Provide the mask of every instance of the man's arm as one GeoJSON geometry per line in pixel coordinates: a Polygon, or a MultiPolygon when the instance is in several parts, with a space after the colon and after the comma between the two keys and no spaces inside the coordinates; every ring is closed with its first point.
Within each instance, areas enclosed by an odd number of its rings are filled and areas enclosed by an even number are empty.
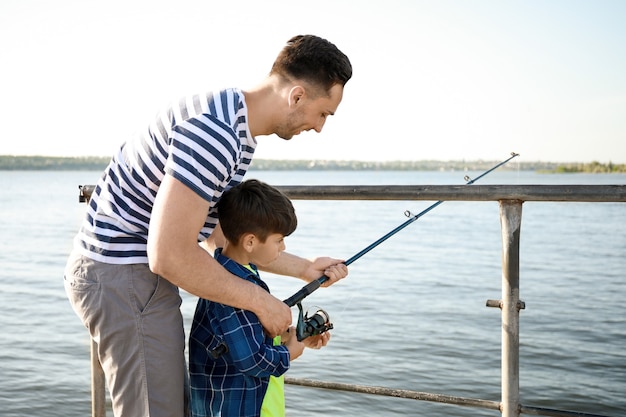
{"type": "Polygon", "coordinates": [[[285,304],[265,291],[260,287],[234,276],[227,271],[205,250],[198,245],[197,239],[199,231],[203,226],[209,209],[210,204],[182,183],[166,173],[163,179],[155,200],[149,227],[148,246],[148,257],[151,270],[186,291],[202,298],[254,312],[259,318],[265,329],[272,335],[280,334],[290,326],[292,321],[290,308],[285,304]]]}

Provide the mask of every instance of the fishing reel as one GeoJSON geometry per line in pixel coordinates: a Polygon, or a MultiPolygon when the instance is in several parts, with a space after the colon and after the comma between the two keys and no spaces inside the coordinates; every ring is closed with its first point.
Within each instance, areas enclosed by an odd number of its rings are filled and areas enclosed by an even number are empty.
{"type": "Polygon", "coordinates": [[[308,312],[303,314],[303,309],[301,303],[296,303],[299,310],[298,320],[296,328],[297,341],[301,341],[310,336],[313,336],[321,334],[333,328],[333,325],[330,321],[329,315],[326,311],[319,309],[310,317],[308,317],[308,312]]]}

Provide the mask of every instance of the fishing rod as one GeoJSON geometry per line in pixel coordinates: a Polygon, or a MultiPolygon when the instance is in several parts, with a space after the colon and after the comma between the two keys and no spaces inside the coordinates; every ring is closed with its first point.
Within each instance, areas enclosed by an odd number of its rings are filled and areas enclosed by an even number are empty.
{"type": "MultiPolygon", "coordinates": [[[[348,266],[379,245],[436,207],[445,201],[440,200],[430,206],[416,215],[412,215],[409,211],[405,212],[406,216],[411,216],[408,220],[362,250],[343,263],[348,266]]],[[[324,275],[309,283],[284,301],[290,308],[297,304],[300,310],[300,316],[302,312],[301,304],[302,300],[320,287],[325,282],[330,278],[324,275]]],[[[465,185],[470,185],[511,160],[520,155],[512,151],[510,157],[494,166],[474,179],[470,179],[467,175],[464,179],[467,181],[465,185]]],[[[318,314],[324,313],[327,317],[327,315],[322,309],[312,317],[317,318],[318,314]]],[[[318,332],[314,329],[309,332],[315,334],[323,333],[324,330],[318,332]]],[[[307,326],[307,316],[303,319],[307,326]]]]}

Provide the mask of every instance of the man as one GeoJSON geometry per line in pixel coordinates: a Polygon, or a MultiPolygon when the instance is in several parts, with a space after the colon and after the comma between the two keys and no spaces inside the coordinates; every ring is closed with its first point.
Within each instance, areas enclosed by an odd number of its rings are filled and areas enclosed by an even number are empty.
{"type": "MultiPolygon", "coordinates": [[[[98,355],[105,371],[115,416],[180,416],[184,415],[185,381],[184,336],[178,287],[202,298],[254,312],[270,336],[281,334],[291,323],[291,312],[288,306],[259,287],[231,275],[211,255],[215,247],[222,245],[223,237],[217,221],[215,205],[225,190],[240,183],[251,161],[259,136],[274,134],[287,140],[305,130],[321,131],[327,118],[335,113],[341,101],[344,87],[353,74],[349,59],[329,41],[312,35],[292,37],[278,55],[268,76],[256,87],[248,90],[230,89],[185,98],[159,114],[146,130],[122,145],[98,182],[66,267],[65,287],[73,307],[98,344],[98,355]]],[[[342,260],[324,257],[312,261],[283,252],[278,259],[263,269],[269,272],[296,277],[309,281],[326,274],[330,285],[348,274],[342,260]]]]}

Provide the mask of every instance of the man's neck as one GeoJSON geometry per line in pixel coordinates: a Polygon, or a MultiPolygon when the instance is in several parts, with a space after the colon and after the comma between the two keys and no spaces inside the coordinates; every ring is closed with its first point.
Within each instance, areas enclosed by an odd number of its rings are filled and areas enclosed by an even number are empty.
{"type": "Polygon", "coordinates": [[[253,137],[270,135],[275,133],[275,127],[282,114],[288,110],[286,107],[289,100],[284,96],[286,87],[277,76],[269,76],[255,87],[243,91],[245,98],[248,111],[248,127],[253,137]]]}

